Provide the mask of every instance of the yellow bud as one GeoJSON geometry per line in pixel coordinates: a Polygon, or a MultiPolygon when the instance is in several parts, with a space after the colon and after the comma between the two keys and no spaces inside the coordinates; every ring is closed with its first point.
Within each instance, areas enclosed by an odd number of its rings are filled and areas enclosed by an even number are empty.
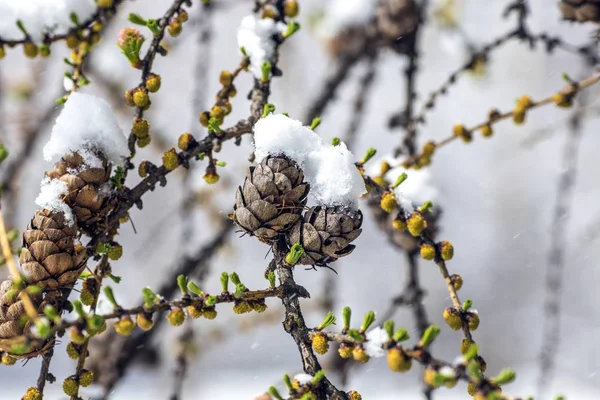
{"type": "Polygon", "coordinates": [[[182,23],[187,21],[189,18],[188,14],[185,10],[181,10],[177,17],[178,21],[182,22],[182,23]]]}
{"type": "Polygon", "coordinates": [[[476,395],[478,391],[477,386],[473,383],[468,383],[467,386],[467,390],[468,394],[472,396],[476,395]]]}
{"type": "Polygon", "coordinates": [[[223,107],[225,111],[225,115],[229,115],[232,111],[232,106],[230,102],[228,101],[227,101],[222,104],[222,109],[223,107]]]}
{"type": "Polygon", "coordinates": [[[427,223],[424,217],[420,213],[414,212],[409,218],[407,222],[407,226],[408,230],[412,235],[416,237],[420,236],[423,231],[427,228],[427,223]]]}
{"type": "Polygon", "coordinates": [[[444,386],[447,388],[451,388],[455,387],[457,383],[457,379],[455,378],[447,379],[449,378],[447,378],[444,383],[444,386]]]}
{"type": "Polygon", "coordinates": [[[120,259],[123,253],[123,249],[121,245],[115,244],[116,245],[112,245],[107,253],[108,258],[112,260],[116,260],[120,259]]]}
{"type": "Polygon", "coordinates": [[[1,359],[1,363],[8,366],[13,365],[15,364],[17,359],[6,353],[3,353],[1,359]]]}
{"type": "Polygon", "coordinates": [[[555,94],[552,96],[552,100],[556,106],[563,108],[570,108],[572,105],[572,101],[571,96],[567,96],[564,94],[559,92],[555,94]]]}
{"type": "Polygon", "coordinates": [[[169,35],[173,37],[177,37],[182,31],[182,23],[175,19],[173,20],[172,20],[168,27],[168,31],[169,35]]]}
{"type": "Polygon", "coordinates": [[[111,8],[114,4],[114,0],[97,0],[97,6],[100,8],[111,8]]]}
{"type": "Polygon", "coordinates": [[[363,347],[359,345],[360,346],[355,346],[352,352],[352,355],[354,359],[355,360],[362,363],[366,363],[370,358],[365,351],[363,347]]]}
{"type": "Polygon", "coordinates": [[[224,70],[220,73],[219,80],[220,84],[224,86],[228,86],[232,84],[233,78],[231,72],[224,70]]]}
{"type": "Polygon", "coordinates": [[[167,170],[172,170],[176,169],[179,165],[179,158],[177,152],[174,147],[168,151],[163,154],[162,160],[163,164],[167,170]]]}
{"type": "Polygon", "coordinates": [[[442,259],[447,261],[452,259],[454,254],[454,249],[452,244],[448,241],[444,241],[441,243],[440,250],[442,258],[442,259]]]}
{"type": "Polygon", "coordinates": [[[261,19],[267,19],[265,18],[276,19],[277,17],[277,13],[276,15],[275,10],[269,7],[270,8],[264,8],[261,15],[261,19]]]}
{"type": "Polygon", "coordinates": [[[151,137],[149,136],[142,138],[137,138],[136,142],[138,146],[138,147],[143,148],[150,144],[151,140],[151,137]]]}
{"type": "Polygon", "coordinates": [[[167,316],[167,319],[169,323],[173,326],[178,326],[182,325],[185,320],[185,313],[182,308],[177,307],[173,307],[167,316]]]}
{"type": "Polygon", "coordinates": [[[457,291],[460,290],[463,284],[463,280],[461,276],[457,274],[454,274],[450,276],[450,280],[454,289],[457,291]]]}
{"type": "Polygon", "coordinates": [[[194,305],[191,305],[187,307],[187,311],[189,316],[194,319],[197,319],[201,317],[203,313],[203,310],[200,308],[194,305]]]}
{"type": "Polygon", "coordinates": [[[382,187],[387,187],[388,185],[388,184],[383,176],[376,176],[372,178],[374,182],[378,185],[382,187]]]}
{"type": "Polygon", "coordinates": [[[76,344],[80,345],[84,343],[86,338],[83,334],[80,329],[76,327],[72,327],[69,331],[69,336],[70,340],[74,342],[76,344]]]}
{"type": "Polygon", "coordinates": [[[404,220],[397,218],[398,219],[394,219],[392,223],[393,228],[398,231],[403,232],[407,230],[407,224],[404,220]]]}
{"type": "Polygon", "coordinates": [[[436,148],[436,144],[434,142],[430,141],[426,143],[425,143],[423,147],[422,152],[423,155],[431,157],[434,153],[436,148]]]}
{"type": "Polygon", "coordinates": [[[138,88],[133,91],[133,102],[135,106],[140,107],[144,107],[148,105],[149,103],[149,98],[147,93],[145,89],[139,88],[138,88]]]}
{"type": "Polygon", "coordinates": [[[209,320],[214,320],[217,316],[217,312],[215,308],[213,306],[212,308],[208,308],[203,310],[202,315],[205,318],[209,320]]]}
{"type": "Polygon", "coordinates": [[[338,349],[338,354],[339,352],[340,357],[346,359],[351,357],[352,355],[354,346],[350,344],[342,343],[341,343],[338,349]]]}
{"type": "Polygon", "coordinates": [[[80,299],[83,304],[89,306],[94,302],[94,296],[92,292],[88,289],[83,287],[80,293],[80,299]]]}
{"type": "Polygon", "coordinates": [[[190,148],[190,146],[196,142],[192,135],[189,133],[184,133],[179,137],[178,142],[178,146],[181,150],[186,151],[190,148]]]}
{"type": "Polygon", "coordinates": [[[244,301],[240,301],[235,304],[233,308],[234,313],[238,314],[242,314],[251,312],[252,308],[248,302],[244,301]]]}
{"type": "Polygon", "coordinates": [[[467,339],[463,339],[461,343],[460,350],[461,354],[466,355],[469,350],[474,343],[472,340],[467,339]]]}
{"type": "Polygon", "coordinates": [[[329,348],[329,344],[327,339],[325,335],[322,333],[317,333],[312,336],[312,347],[316,353],[323,355],[326,354],[329,348]]]}
{"type": "Polygon", "coordinates": [[[36,44],[29,42],[27,42],[23,44],[23,50],[26,57],[31,58],[35,58],[38,54],[38,50],[39,50],[36,44]]]}
{"type": "Polygon", "coordinates": [[[0,46],[0,59],[3,59],[5,57],[6,53],[6,52],[3,46],[0,46]]]}
{"type": "Polygon", "coordinates": [[[380,166],[380,175],[385,175],[391,168],[390,164],[387,161],[383,161],[380,166]]]}
{"type": "Polygon", "coordinates": [[[532,100],[529,96],[525,95],[519,98],[517,102],[517,107],[519,108],[526,109],[532,106],[533,105],[533,101],[532,100]]]}
{"type": "Polygon", "coordinates": [[[76,35],[72,34],[66,37],[66,44],[69,49],[74,49],[79,45],[80,41],[78,37],[76,35]]]}
{"type": "Polygon", "coordinates": [[[513,120],[515,124],[519,125],[524,123],[525,121],[526,113],[525,109],[518,107],[513,110],[513,120]]]}
{"type": "Polygon", "coordinates": [[[349,398],[349,400],[362,400],[362,397],[360,393],[355,390],[353,390],[347,393],[349,398]]]}
{"type": "Polygon", "coordinates": [[[440,386],[440,383],[436,381],[437,371],[434,369],[430,368],[426,368],[424,372],[424,376],[423,378],[426,385],[436,388],[440,386]]]}
{"type": "Polygon", "coordinates": [[[132,134],[138,138],[144,138],[148,136],[149,135],[150,125],[147,120],[141,119],[136,119],[132,127],[132,134]]]}
{"type": "Polygon", "coordinates": [[[62,386],[64,393],[68,396],[76,396],[78,392],[79,386],[75,379],[72,377],[67,377],[63,382],[63,388],[62,386]]]}
{"type": "Polygon", "coordinates": [[[467,319],[469,328],[471,331],[475,331],[478,327],[480,323],[480,320],[478,314],[476,313],[469,312],[467,315],[467,319]]]}
{"type": "Polygon", "coordinates": [[[207,168],[207,171],[203,177],[204,180],[209,184],[216,184],[219,180],[219,175],[213,170],[209,171],[207,168]]]}
{"type": "Polygon", "coordinates": [[[129,90],[127,90],[124,94],[124,99],[127,105],[132,106],[136,105],[135,104],[133,98],[133,90],[131,89],[129,90]]]}
{"type": "Polygon", "coordinates": [[[152,74],[151,73],[147,79],[146,78],[145,85],[146,89],[150,92],[153,93],[157,92],[160,89],[161,85],[161,79],[160,75],[152,74]]]}
{"type": "Polygon", "coordinates": [[[486,124],[481,128],[481,132],[482,136],[488,138],[492,136],[493,134],[493,130],[490,124],[486,124]]]}
{"type": "Polygon", "coordinates": [[[453,127],[453,136],[456,137],[460,138],[464,136],[466,131],[467,131],[464,125],[460,124],[455,124],[453,127]]]}
{"type": "Polygon", "coordinates": [[[22,398],[22,400],[42,400],[43,398],[42,394],[41,393],[38,389],[34,387],[29,387],[22,398]]]}
{"type": "Polygon", "coordinates": [[[86,387],[90,386],[93,382],[93,377],[94,375],[92,371],[86,370],[85,369],[80,372],[79,379],[79,383],[82,387],[86,387]]]}
{"type": "Polygon", "coordinates": [[[390,192],[386,192],[382,197],[380,203],[380,207],[385,211],[389,213],[393,211],[396,207],[397,205],[396,199],[394,194],[390,192]]]}
{"type": "Polygon", "coordinates": [[[135,328],[136,324],[131,320],[131,318],[127,315],[121,317],[119,321],[114,324],[115,331],[120,335],[125,336],[130,336],[135,328]]]}
{"type": "Polygon", "coordinates": [[[141,314],[137,314],[136,320],[137,324],[142,330],[147,331],[151,329],[152,329],[153,325],[152,317],[149,315],[141,314]]]}
{"type": "Polygon", "coordinates": [[[291,18],[295,18],[299,13],[299,5],[297,1],[295,0],[286,0],[284,6],[284,13],[287,17],[291,18]]]}
{"type": "Polygon", "coordinates": [[[452,308],[449,307],[444,310],[443,314],[443,318],[448,325],[452,330],[458,330],[462,328],[462,320],[460,316],[456,310],[452,308]]]}
{"type": "Polygon", "coordinates": [[[235,87],[235,86],[232,85],[229,89],[228,94],[229,97],[232,98],[236,96],[237,95],[237,91],[235,87]]]}
{"type": "Polygon", "coordinates": [[[80,352],[77,347],[73,342],[69,342],[66,348],[66,351],[69,357],[70,358],[75,360],[79,358],[80,354],[80,352]]]}
{"type": "Polygon", "coordinates": [[[138,167],[138,173],[141,178],[145,178],[148,174],[149,162],[144,160],[144,161],[141,162],[138,167]]]}
{"type": "Polygon", "coordinates": [[[223,117],[225,114],[225,109],[217,105],[216,105],[214,106],[213,106],[210,112],[210,117],[219,118],[223,117]]]}
{"type": "Polygon", "coordinates": [[[436,252],[435,247],[429,244],[422,244],[420,248],[420,254],[422,258],[429,261],[434,259],[436,254],[436,252]]]}
{"type": "Polygon", "coordinates": [[[45,44],[41,46],[39,50],[40,56],[45,58],[50,56],[51,52],[50,46],[47,44],[45,44]]]}
{"type": "Polygon", "coordinates": [[[208,126],[208,122],[210,118],[210,114],[207,112],[203,112],[199,114],[199,122],[200,122],[202,126],[206,127],[208,126]]]}
{"type": "Polygon", "coordinates": [[[405,372],[411,369],[412,363],[412,359],[406,356],[402,350],[397,347],[393,347],[387,351],[387,360],[389,368],[393,371],[398,372],[405,372]]]}
{"type": "Polygon", "coordinates": [[[253,301],[249,303],[251,305],[252,309],[258,313],[261,313],[267,310],[267,305],[263,302],[265,301],[253,301]]]}

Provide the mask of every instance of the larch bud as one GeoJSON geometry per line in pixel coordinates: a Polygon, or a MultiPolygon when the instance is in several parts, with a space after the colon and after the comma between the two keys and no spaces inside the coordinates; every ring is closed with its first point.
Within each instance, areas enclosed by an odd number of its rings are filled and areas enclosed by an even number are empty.
{"type": "Polygon", "coordinates": [[[216,168],[210,166],[206,168],[205,176],[204,174],[203,179],[209,184],[216,184],[219,180],[219,176],[216,171],[216,168]]]}
{"type": "Polygon", "coordinates": [[[172,19],[168,27],[168,32],[170,36],[175,37],[179,36],[182,31],[182,23],[176,19],[172,19]]]}
{"type": "Polygon", "coordinates": [[[456,291],[457,291],[461,289],[463,284],[463,280],[461,276],[457,274],[454,274],[450,276],[450,280],[453,287],[456,291]]]}
{"type": "Polygon", "coordinates": [[[187,311],[189,316],[194,319],[197,319],[201,317],[203,313],[203,310],[200,308],[194,305],[191,305],[187,307],[187,311]]]}
{"type": "Polygon", "coordinates": [[[178,326],[182,325],[185,320],[185,312],[179,307],[173,307],[167,316],[167,319],[169,323],[173,326],[178,326]]]}
{"type": "Polygon", "coordinates": [[[323,355],[326,354],[329,348],[329,344],[327,339],[325,335],[324,334],[319,332],[319,333],[314,334],[312,337],[312,347],[316,353],[323,355]]]}
{"type": "Polygon", "coordinates": [[[43,398],[41,393],[38,389],[34,387],[29,387],[22,398],[22,400],[42,400],[43,398]]]}
{"type": "Polygon", "coordinates": [[[529,96],[525,95],[524,95],[520,97],[517,102],[517,107],[520,108],[525,109],[529,108],[533,105],[533,101],[532,100],[529,96]]]}
{"type": "Polygon", "coordinates": [[[471,349],[471,346],[475,344],[472,340],[467,339],[463,339],[461,343],[460,350],[461,354],[464,355],[471,349]]]}
{"type": "Polygon", "coordinates": [[[467,319],[469,328],[471,331],[475,331],[478,327],[480,323],[480,321],[479,317],[477,313],[470,312],[468,313],[467,314],[467,319]]]}
{"type": "Polygon", "coordinates": [[[69,342],[66,348],[66,351],[69,357],[70,358],[75,360],[79,358],[80,355],[80,351],[77,346],[73,342],[69,342]]]}
{"type": "Polygon", "coordinates": [[[456,137],[461,138],[464,142],[468,142],[472,141],[472,136],[471,132],[467,130],[465,126],[462,124],[455,124],[453,128],[453,136],[456,137]]]}
{"type": "Polygon", "coordinates": [[[161,85],[161,79],[160,75],[154,74],[150,74],[146,80],[145,82],[145,86],[148,91],[152,93],[156,92],[160,89],[161,85]]]}
{"type": "Polygon", "coordinates": [[[376,176],[372,178],[374,182],[378,185],[382,187],[386,187],[388,184],[383,176],[379,175],[381,176],[376,176]]]}
{"type": "Polygon", "coordinates": [[[452,244],[448,241],[444,241],[441,243],[440,250],[442,258],[442,259],[447,261],[452,259],[454,254],[454,249],[452,244]]]}
{"type": "Polygon", "coordinates": [[[397,218],[393,220],[392,225],[394,229],[398,231],[403,232],[407,230],[407,223],[403,220],[399,218],[397,218]]]}
{"type": "Polygon", "coordinates": [[[144,138],[148,136],[149,135],[150,125],[147,120],[141,119],[136,119],[132,127],[132,134],[138,138],[144,138]]]}
{"type": "Polygon", "coordinates": [[[436,144],[434,142],[430,141],[426,142],[428,143],[425,143],[422,149],[422,153],[423,155],[431,157],[434,153],[436,148],[436,144]]]}
{"type": "Polygon", "coordinates": [[[209,114],[210,117],[217,118],[217,119],[223,117],[225,114],[225,109],[217,105],[216,105],[212,107],[209,114]]]}
{"type": "Polygon", "coordinates": [[[26,57],[31,58],[35,58],[38,54],[38,50],[39,50],[37,45],[31,42],[27,42],[23,44],[23,50],[26,57]]]}
{"type": "Polygon", "coordinates": [[[523,124],[525,121],[526,113],[525,109],[524,109],[520,107],[516,107],[513,111],[513,122],[518,125],[523,124]]]}
{"type": "Polygon", "coordinates": [[[452,330],[458,330],[462,328],[462,320],[460,316],[456,310],[452,308],[448,307],[444,310],[443,314],[443,318],[448,325],[452,330]]]}
{"type": "Polygon", "coordinates": [[[114,4],[114,0],[97,0],[97,6],[100,8],[111,8],[114,4]]]}
{"type": "Polygon", "coordinates": [[[77,344],[81,345],[85,342],[86,338],[85,336],[80,329],[76,327],[72,327],[69,331],[69,336],[70,340],[77,344]]]}
{"type": "Polygon", "coordinates": [[[481,132],[482,136],[488,138],[492,136],[493,134],[493,130],[490,124],[486,124],[481,128],[481,132]]]}
{"type": "Polygon", "coordinates": [[[123,253],[123,249],[121,245],[117,244],[112,244],[114,245],[111,245],[107,253],[108,258],[112,260],[117,260],[121,258],[123,253]]]}
{"type": "Polygon", "coordinates": [[[362,397],[360,393],[355,390],[353,390],[347,393],[350,400],[362,400],[362,397]]]}
{"type": "Polygon", "coordinates": [[[217,312],[215,308],[213,306],[212,308],[208,308],[203,310],[202,315],[205,318],[209,320],[214,320],[217,316],[217,312]]]}
{"type": "Polygon", "coordinates": [[[182,151],[186,151],[194,144],[196,144],[196,141],[192,135],[192,134],[188,133],[184,133],[179,137],[178,142],[178,146],[182,151]]]}
{"type": "Polygon", "coordinates": [[[338,352],[340,356],[340,357],[346,359],[351,357],[352,355],[354,346],[350,344],[344,343],[339,344],[338,352]]]}
{"type": "Polygon", "coordinates": [[[423,378],[426,385],[436,388],[441,386],[441,382],[439,381],[437,377],[438,373],[435,369],[431,368],[426,368],[424,372],[423,378]]]}
{"type": "Polygon", "coordinates": [[[86,387],[90,386],[93,382],[93,377],[94,375],[92,371],[86,370],[85,369],[80,372],[79,379],[79,383],[82,387],[86,387]]]}
{"type": "Polygon", "coordinates": [[[6,353],[3,353],[1,359],[1,363],[8,366],[13,365],[15,364],[17,359],[14,357],[6,353]]]}
{"type": "Polygon", "coordinates": [[[408,230],[412,235],[416,237],[420,236],[423,231],[427,228],[427,223],[424,217],[419,213],[414,213],[407,219],[407,226],[408,230]]]}
{"type": "Polygon", "coordinates": [[[267,306],[264,301],[254,301],[250,302],[252,309],[258,313],[261,313],[267,310],[267,306]]]}
{"type": "Polygon", "coordinates": [[[78,392],[79,386],[76,380],[72,377],[67,377],[63,382],[63,386],[62,386],[64,393],[68,396],[76,396],[78,392]]]}
{"type": "Polygon", "coordinates": [[[138,146],[138,147],[143,148],[150,144],[151,140],[151,137],[149,136],[142,138],[137,138],[136,142],[138,146]]]}
{"type": "Polygon", "coordinates": [[[189,18],[188,14],[185,10],[181,10],[178,15],[177,18],[178,21],[182,22],[182,23],[187,21],[189,18]]]}
{"type": "Polygon", "coordinates": [[[422,244],[420,248],[420,254],[422,258],[429,261],[434,259],[436,254],[436,252],[435,247],[429,244],[422,244]]]}
{"type": "Polygon", "coordinates": [[[127,105],[130,106],[135,106],[135,104],[133,98],[133,94],[134,90],[132,89],[128,90],[127,90],[124,95],[124,99],[127,105]]]}
{"type": "Polygon", "coordinates": [[[134,105],[140,107],[144,107],[148,104],[149,100],[148,94],[147,93],[145,89],[141,88],[138,88],[133,90],[133,101],[134,105]]]}
{"type": "Polygon", "coordinates": [[[352,355],[354,359],[355,360],[362,363],[367,363],[365,362],[369,361],[370,357],[365,351],[363,347],[359,345],[360,346],[355,346],[352,352],[352,355]]]}
{"type": "Polygon", "coordinates": [[[382,197],[380,203],[380,207],[385,211],[389,213],[393,211],[396,207],[397,205],[396,199],[394,194],[390,192],[386,192],[382,197]]]}
{"type": "Polygon", "coordinates": [[[287,17],[291,18],[295,18],[299,13],[299,5],[297,1],[295,0],[286,0],[284,6],[284,13],[287,17]]]}
{"type": "Polygon", "coordinates": [[[128,315],[125,315],[121,317],[119,321],[114,324],[115,331],[120,335],[125,336],[130,336],[135,328],[136,325],[131,319],[128,315]]]}
{"type": "Polygon", "coordinates": [[[469,395],[474,396],[477,394],[478,390],[477,386],[473,383],[468,383],[467,386],[467,391],[469,395]]]}
{"type": "Polygon", "coordinates": [[[231,72],[224,70],[220,72],[219,80],[220,84],[224,86],[228,86],[232,84],[233,78],[231,72]]]}
{"type": "Polygon", "coordinates": [[[140,328],[141,329],[145,331],[152,329],[153,325],[153,323],[151,315],[147,315],[142,313],[138,314],[137,315],[136,320],[137,324],[140,328]]]}
{"type": "Polygon", "coordinates": [[[167,170],[172,170],[176,169],[179,165],[179,158],[177,152],[174,147],[168,151],[163,154],[162,159],[163,164],[167,170]]]}
{"type": "Polygon", "coordinates": [[[210,114],[207,112],[203,112],[199,114],[199,122],[200,122],[202,126],[206,127],[208,126],[208,122],[210,119],[210,114]]]}
{"type": "Polygon", "coordinates": [[[66,37],[66,44],[69,49],[74,49],[79,45],[80,41],[76,34],[71,34],[66,37]]]}
{"type": "Polygon", "coordinates": [[[572,96],[568,96],[564,94],[559,92],[560,93],[557,93],[552,96],[552,100],[556,106],[563,108],[570,108],[572,105],[572,96]]]}
{"type": "Polygon", "coordinates": [[[399,372],[405,372],[411,369],[412,364],[412,360],[404,354],[402,350],[397,347],[393,347],[387,351],[387,362],[389,367],[392,371],[399,372]]]}
{"type": "Polygon", "coordinates": [[[252,311],[252,307],[248,302],[244,301],[239,301],[241,302],[236,302],[236,303],[233,307],[233,312],[237,314],[241,314],[248,313],[252,311]]]}
{"type": "Polygon", "coordinates": [[[138,167],[138,173],[141,178],[145,178],[148,175],[150,163],[147,161],[145,160],[141,162],[138,167]]]}

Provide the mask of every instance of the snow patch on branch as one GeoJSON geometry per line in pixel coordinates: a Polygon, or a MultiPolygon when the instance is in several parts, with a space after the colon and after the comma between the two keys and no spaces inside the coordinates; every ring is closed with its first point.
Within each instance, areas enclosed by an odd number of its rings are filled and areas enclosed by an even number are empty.
{"type": "Polygon", "coordinates": [[[294,376],[294,380],[295,380],[301,385],[305,385],[311,382],[313,382],[312,381],[314,377],[308,374],[302,373],[301,373],[294,376]]]}
{"type": "Polygon", "coordinates": [[[92,0],[0,0],[0,38],[7,40],[22,40],[24,35],[15,23],[20,20],[31,38],[34,42],[41,43],[45,33],[58,34],[63,34],[75,26],[69,17],[72,13],[76,14],[80,22],[90,18],[96,9],[96,2],[92,0]]]}
{"type": "Polygon", "coordinates": [[[380,327],[376,327],[366,333],[366,337],[367,341],[363,345],[366,354],[372,357],[376,358],[381,357],[385,354],[385,350],[383,349],[383,345],[389,341],[389,337],[387,333],[384,329],[380,327]]]}
{"type": "Polygon", "coordinates": [[[250,59],[250,64],[249,68],[257,79],[261,79],[262,74],[261,69],[263,63],[267,61],[272,63],[276,47],[276,43],[273,37],[287,30],[287,25],[281,22],[276,22],[270,18],[261,19],[252,14],[243,18],[238,29],[237,34],[238,46],[243,49],[250,59]]]}
{"type": "Polygon", "coordinates": [[[65,218],[65,222],[70,226],[72,225],[74,220],[71,208],[63,200],[68,193],[68,188],[65,182],[58,179],[51,179],[47,177],[42,180],[40,193],[34,202],[43,209],[55,212],[62,212],[65,218]]]}
{"type": "Polygon", "coordinates": [[[275,115],[271,114],[259,120],[254,127],[255,155],[256,161],[260,162],[269,155],[285,155],[296,161],[303,170],[306,181],[310,184],[310,190],[309,197],[319,205],[332,206],[346,206],[356,210],[360,196],[366,192],[363,179],[356,167],[354,157],[343,142],[336,146],[324,142],[322,137],[298,121],[281,114],[275,115]]]}
{"type": "Polygon", "coordinates": [[[77,152],[83,157],[85,163],[90,167],[101,167],[103,162],[94,154],[99,151],[109,160],[116,164],[122,164],[123,160],[128,154],[127,141],[109,104],[104,100],[91,95],[76,92],[71,94],[60,114],[57,118],[53,127],[50,140],[43,149],[43,156],[46,161],[53,161],[65,155],[77,152]]]}

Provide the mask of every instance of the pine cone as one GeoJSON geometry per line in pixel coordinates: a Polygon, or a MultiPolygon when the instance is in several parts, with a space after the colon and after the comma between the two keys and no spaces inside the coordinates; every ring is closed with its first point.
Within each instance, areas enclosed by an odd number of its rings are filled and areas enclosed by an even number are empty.
{"type": "MultiPolygon", "coordinates": [[[[33,304],[41,315],[46,305],[52,305],[60,312],[67,297],[86,263],[87,257],[85,249],[78,241],[79,230],[93,231],[93,222],[98,220],[105,198],[99,194],[101,185],[107,182],[110,172],[110,167],[106,161],[102,161],[103,168],[91,168],[86,166],[78,154],[61,159],[46,175],[51,179],[59,179],[67,184],[68,193],[63,200],[73,210],[73,221],[67,221],[63,213],[46,210],[37,211],[23,235],[23,248],[19,257],[21,272],[26,286],[36,285],[43,290],[35,297],[30,296],[33,304]]],[[[21,289],[15,287],[11,278],[0,283],[0,339],[9,339],[29,332],[31,327],[30,321],[24,325],[20,323],[25,311],[23,303],[19,296],[21,289]]],[[[52,346],[47,342],[30,347],[28,353],[17,355],[23,358],[29,358],[42,354],[52,346]]],[[[0,350],[11,351],[8,344],[0,343],[0,350]]]]}
{"type": "Polygon", "coordinates": [[[586,22],[600,22],[600,0],[562,0],[558,2],[558,6],[565,20],[577,21],[581,23],[586,22]]]}
{"type": "Polygon", "coordinates": [[[377,7],[377,16],[376,23],[380,39],[385,45],[389,46],[399,53],[405,53],[409,51],[404,44],[408,40],[401,40],[406,36],[411,34],[415,29],[419,22],[419,11],[417,6],[413,0],[382,0],[377,7]]]}
{"type": "Polygon", "coordinates": [[[304,253],[298,263],[309,265],[325,265],[351,253],[356,246],[349,244],[361,234],[362,216],[361,211],[354,211],[344,207],[327,207],[317,206],[309,209],[305,214],[303,220],[298,221],[292,228],[288,237],[289,246],[299,242],[304,248],[304,253]]]}
{"type": "Polygon", "coordinates": [[[270,241],[276,238],[279,233],[284,233],[298,220],[305,205],[309,189],[309,184],[304,182],[304,176],[302,171],[295,162],[284,156],[269,156],[255,167],[250,167],[243,186],[237,189],[233,218],[238,225],[246,232],[264,241],[270,241]]]}

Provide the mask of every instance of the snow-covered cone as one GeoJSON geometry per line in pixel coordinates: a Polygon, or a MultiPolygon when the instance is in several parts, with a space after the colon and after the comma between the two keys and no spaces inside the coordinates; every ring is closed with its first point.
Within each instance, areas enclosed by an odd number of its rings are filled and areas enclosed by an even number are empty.
{"type": "MultiPolygon", "coordinates": [[[[110,167],[106,161],[101,162],[102,167],[91,168],[84,164],[82,158],[75,154],[66,157],[54,165],[53,169],[46,174],[49,179],[49,186],[55,180],[60,180],[66,186],[65,195],[59,199],[63,211],[59,207],[53,210],[45,209],[36,212],[23,236],[23,248],[19,257],[21,273],[26,286],[38,286],[42,291],[35,296],[30,295],[34,306],[41,315],[46,305],[52,305],[60,312],[63,308],[63,304],[86,263],[87,258],[85,249],[78,241],[79,231],[93,231],[92,224],[101,213],[104,199],[99,193],[101,185],[107,182],[110,174],[110,167]]],[[[0,339],[9,339],[29,332],[31,328],[31,321],[23,325],[21,320],[25,315],[25,308],[19,296],[20,288],[15,288],[12,279],[8,279],[0,284],[0,339]]],[[[30,347],[27,352],[16,356],[23,358],[30,358],[42,354],[51,347],[51,343],[39,343],[35,346],[30,347]]],[[[10,346],[0,343],[0,350],[11,352],[10,346]]]]}
{"type": "Polygon", "coordinates": [[[290,245],[298,243],[304,247],[304,253],[298,263],[309,265],[325,265],[351,253],[356,246],[349,244],[361,234],[362,214],[360,210],[355,211],[345,207],[327,207],[317,206],[311,208],[304,214],[304,218],[294,225],[288,236],[288,241],[290,245]]]}
{"type": "Polygon", "coordinates": [[[376,24],[380,40],[400,53],[404,53],[408,51],[404,45],[407,41],[401,39],[405,36],[411,34],[415,29],[419,21],[418,7],[413,0],[382,0],[377,7],[377,13],[376,24]]]}
{"type": "Polygon", "coordinates": [[[564,19],[573,21],[584,22],[600,22],[600,0],[561,0],[557,3],[564,19]]]}
{"type": "Polygon", "coordinates": [[[304,180],[303,170],[293,161],[285,156],[269,156],[255,167],[250,167],[243,186],[237,189],[233,218],[238,225],[246,232],[264,241],[269,241],[275,239],[279,233],[285,233],[298,220],[304,208],[309,190],[309,185],[304,180]]]}

